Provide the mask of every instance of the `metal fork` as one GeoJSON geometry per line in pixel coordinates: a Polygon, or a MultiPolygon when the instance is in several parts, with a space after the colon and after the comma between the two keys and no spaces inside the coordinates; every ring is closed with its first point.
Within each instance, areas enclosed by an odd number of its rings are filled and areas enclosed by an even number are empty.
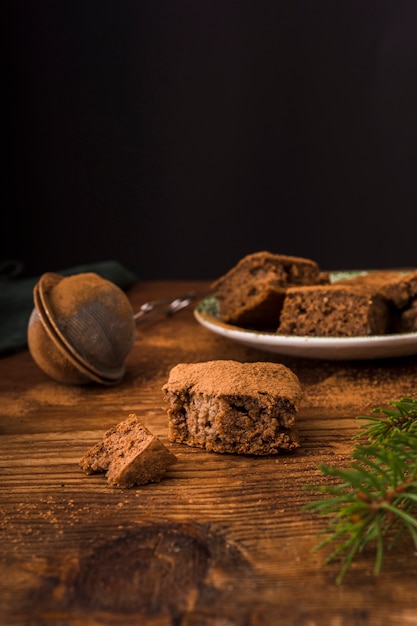
{"type": "Polygon", "coordinates": [[[136,322],[139,323],[153,319],[156,317],[165,315],[168,316],[172,315],[186,307],[192,302],[196,295],[193,291],[189,293],[171,298],[167,298],[146,302],[140,306],[139,310],[133,316],[136,322]]]}

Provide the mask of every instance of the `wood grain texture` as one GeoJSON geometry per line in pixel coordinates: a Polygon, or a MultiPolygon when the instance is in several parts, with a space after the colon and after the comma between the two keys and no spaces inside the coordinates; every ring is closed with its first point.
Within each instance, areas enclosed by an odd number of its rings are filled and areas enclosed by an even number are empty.
{"type": "MultiPolygon", "coordinates": [[[[417,624],[417,554],[406,537],[386,558],[381,576],[373,576],[374,553],[368,551],[355,563],[341,586],[335,585],[338,563],[324,564],[325,553],[311,553],[324,522],[301,508],[312,496],[304,486],[321,483],[320,463],[342,466],[348,461],[353,435],[358,429],[357,415],[417,390],[417,357],[369,362],[322,362],[278,357],[233,344],[197,325],[190,308],[170,318],[139,326],[123,382],[114,387],[70,387],[54,382],[38,369],[27,351],[0,360],[0,502],[2,522],[0,532],[0,623],[57,626],[139,625],[162,626],[274,626],[278,624],[310,626],[417,624]],[[166,406],[161,391],[171,368],[178,363],[222,358],[252,361],[266,359],[285,363],[298,375],[305,394],[297,418],[302,446],[295,454],[261,458],[216,454],[168,442],[166,406]],[[85,476],[78,466],[80,458],[111,426],[135,413],[179,458],[161,482],[127,490],[110,488],[103,475],[85,476]]],[[[202,297],[210,290],[207,282],[140,282],[128,293],[135,310],[143,301],[194,290],[202,297]]]]}

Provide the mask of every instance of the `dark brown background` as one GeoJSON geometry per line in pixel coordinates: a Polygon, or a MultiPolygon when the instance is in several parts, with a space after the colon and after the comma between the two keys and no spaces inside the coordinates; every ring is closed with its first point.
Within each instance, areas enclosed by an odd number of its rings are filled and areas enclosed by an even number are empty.
{"type": "Polygon", "coordinates": [[[211,278],[220,275],[246,253],[262,249],[316,258],[325,269],[416,265],[417,199],[417,40],[415,33],[417,6],[414,1],[269,0],[258,2],[215,0],[208,2],[154,0],[74,0],[68,3],[18,0],[3,5],[5,126],[7,164],[3,172],[3,223],[0,259],[19,258],[27,275],[110,258],[121,261],[144,278],[211,278]]]}

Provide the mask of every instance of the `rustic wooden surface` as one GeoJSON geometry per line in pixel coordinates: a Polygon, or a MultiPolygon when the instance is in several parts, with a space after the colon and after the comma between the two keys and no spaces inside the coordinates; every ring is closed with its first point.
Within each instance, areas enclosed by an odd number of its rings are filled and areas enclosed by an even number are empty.
{"type": "MultiPolygon", "coordinates": [[[[110,625],[192,626],[363,625],[417,624],[417,556],[410,540],[405,539],[386,559],[380,577],[373,576],[374,552],[365,553],[354,565],[341,586],[335,585],[338,563],[324,564],[325,553],[311,553],[324,522],[301,508],[313,497],[303,487],[321,482],[320,463],[343,466],[348,460],[358,423],[354,416],[368,413],[372,408],[417,390],[417,357],[369,362],[337,362],[282,358],[239,346],[204,329],[194,320],[191,307],[168,319],[138,327],[136,343],[127,360],[127,374],[117,387],[72,387],[56,383],[39,370],[27,351],[0,359],[0,463],[1,467],[0,624],[87,626],[110,625]],[[170,370],[176,363],[222,359],[282,361],[298,374],[305,393],[298,420],[302,446],[296,454],[271,458],[250,458],[209,453],[168,442],[166,408],[161,391],[170,370]],[[124,491],[109,487],[103,475],[85,476],[78,466],[79,458],[114,424],[124,419],[133,412],[177,455],[178,461],[160,483],[124,491]]],[[[136,285],[128,294],[135,309],[145,300],[196,290],[200,297],[209,292],[209,283],[155,282],[136,285]]]]}

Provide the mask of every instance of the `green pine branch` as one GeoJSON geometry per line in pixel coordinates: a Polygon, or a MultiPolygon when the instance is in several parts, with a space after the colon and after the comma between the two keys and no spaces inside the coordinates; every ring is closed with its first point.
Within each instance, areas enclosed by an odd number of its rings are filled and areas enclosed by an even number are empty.
{"type": "Polygon", "coordinates": [[[374,408],[371,417],[358,415],[358,419],[365,419],[361,434],[353,438],[362,440],[354,448],[348,468],[342,469],[324,465],[320,467],[322,474],[332,480],[329,484],[305,487],[325,496],[306,505],[303,510],[310,510],[327,519],[327,525],[321,534],[325,537],[312,549],[316,551],[330,544],[337,545],[327,558],[326,563],[338,558],[342,566],[336,581],[340,585],[355,558],[368,547],[373,547],[375,551],[374,574],[380,573],[385,552],[394,546],[400,535],[407,531],[417,549],[417,394],[415,398],[402,398],[397,402],[390,403],[389,408],[374,408]]]}
{"type": "Polygon", "coordinates": [[[417,407],[417,401],[415,398],[405,397],[398,401],[389,403],[388,407],[379,407],[372,409],[372,416],[358,416],[357,419],[366,420],[366,423],[361,427],[363,432],[355,436],[354,439],[365,437],[370,441],[377,443],[381,443],[390,437],[394,433],[399,431],[406,432],[410,429],[416,429],[417,407]]]}

